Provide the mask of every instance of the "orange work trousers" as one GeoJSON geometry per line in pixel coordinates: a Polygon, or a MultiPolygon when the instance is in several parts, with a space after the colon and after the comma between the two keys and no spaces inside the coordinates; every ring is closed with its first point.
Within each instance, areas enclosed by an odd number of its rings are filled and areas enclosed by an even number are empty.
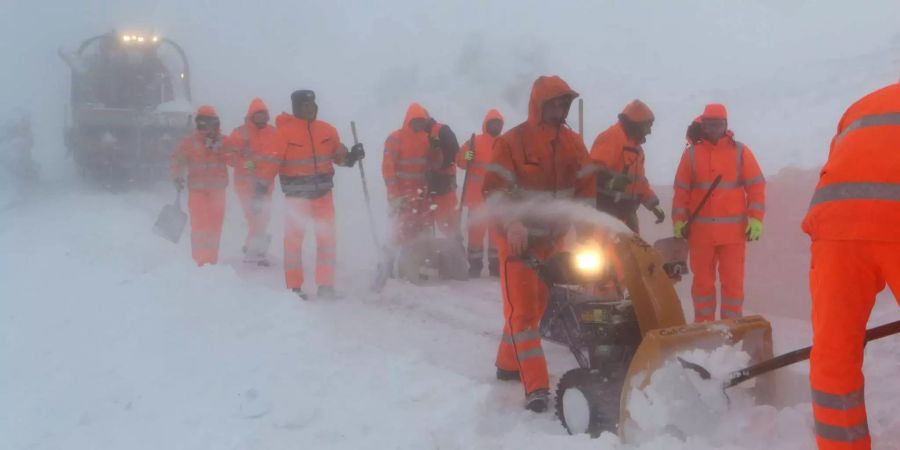
{"type": "Polygon", "coordinates": [[[266,233],[271,217],[271,211],[272,195],[274,183],[270,184],[269,188],[266,194],[256,199],[256,189],[253,184],[241,183],[235,183],[235,191],[240,202],[245,219],[248,225],[248,233],[245,241],[244,248],[246,249],[250,244],[252,237],[261,235],[266,233]],[[255,206],[254,202],[259,202],[255,206]]]}
{"type": "Polygon", "coordinates": [[[188,204],[191,226],[191,238],[192,256],[197,265],[216,264],[218,260],[219,247],[225,211],[225,190],[204,190],[190,189],[188,195],[188,204]]]}
{"type": "Polygon", "coordinates": [[[438,231],[448,237],[460,237],[459,214],[457,207],[457,195],[455,190],[444,194],[433,196],[431,200],[433,207],[435,224],[438,231]]]}
{"type": "Polygon", "coordinates": [[[695,322],[711,321],[715,320],[717,305],[716,284],[715,286],[717,269],[721,288],[721,318],[740,318],[743,313],[744,291],[744,273],[746,242],[720,245],[690,242],[690,266],[694,275],[691,292],[693,301],[695,322]]]}
{"type": "MultiPolygon", "coordinates": [[[[503,300],[504,326],[496,360],[496,367],[508,371],[519,371],[526,395],[538,389],[549,389],[549,380],[547,364],[542,347],[539,326],[548,302],[549,289],[540,279],[536,272],[510,253],[504,237],[498,237],[500,264],[500,281],[503,300]]],[[[531,254],[540,259],[548,257],[553,251],[552,245],[545,245],[530,249],[531,254]]]]}
{"type": "Polygon", "coordinates": [[[302,261],[302,250],[306,225],[311,220],[313,224],[316,243],[316,264],[315,279],[318,286],[334,286],[336,254],[335,210],[332,193],[329,192],[323,196],[315,199],[307,199],[295,197],[285,197],[284,253],[284,266],[286,286],[290,289],[301,288],[304,282],[304,273],[302,261]]]}
{"type": "Polygon", "coordinates": [[[482,217],[478,217],[484,211],[484,204],[470,206],[468,214],[468,242],[467,247],[468,259],[481,261],[485,253],[485,234],[488,238],[488,259],[493,260],[498,258],[495,230],[486,218],[482,217]]]}
{"type": "Polygon", "coordinates": [[[814,241],[811,248],[810,288],[812,299],[813,344],[810,361],[810,376],[816,436],[819,450],[868,450],[872,446],[867,424],[864,394],[864,379],[862,371],[866,326],[877,295],[888,284],[895,298],[900,298],[900,243],[861,241],[814,241]]]}

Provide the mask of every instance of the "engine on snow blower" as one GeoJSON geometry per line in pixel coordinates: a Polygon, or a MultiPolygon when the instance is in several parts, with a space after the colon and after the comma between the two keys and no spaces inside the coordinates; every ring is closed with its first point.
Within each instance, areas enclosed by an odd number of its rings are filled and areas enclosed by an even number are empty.
{"type": "Polygon", "coordinates": [[[565,252],[561,252],[544,261],[525,257],[525,263],[539,272],[542,279],[550,288],[548,304],[540,324],[542,338],[569,348],[580,367],[567,371],[560,380],[556,392],[556,406],[557,416],[570,435],[586,433],[595,437],[604,431],[615,432],[620,418],[619,404],[623,383],[633,356],[641,342],[641,333],[634,307],[617,282],[614,268],[607,264],[589,276],[585,276],[583,264],[578,263],[590,257],[565,252]]]}

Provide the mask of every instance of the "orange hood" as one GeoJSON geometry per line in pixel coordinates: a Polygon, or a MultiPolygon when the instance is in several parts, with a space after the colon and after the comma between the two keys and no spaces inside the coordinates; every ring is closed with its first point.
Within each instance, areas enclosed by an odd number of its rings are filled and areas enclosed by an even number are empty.
{"type": "Polygon", "coordinates": [[[249,121],[252,115],[258,112],[263,112],[261,111],[267,112],[269,111],[265,103],[259,98],[254,98],[251,102],[248,109],[247,113],[245,117],[249,121]]]}
{"type": "Polygon", "coordinates": [[[541,76],[534,82],[529,103],[529,108],[528,123],[533,126],[539,125],[542,120],[542,109],[545,102],[551,99],[562,96],[570,96],[573,100],[579,96],[577,92],[571,89],[569,85],[562,79],[558,76],[541,76]]]}
{"type": "Polygon", "coordinates": [[[418,103],[413,103],[409,105],[409,106],[405,116],[403,124],[401,129],[410,129],[409,126],[410,121],[414,119],[427,119],[430,117],[427,112],[427,110],[418,103]]]}
{"type": "Polygon", "coordinates": [[[492,120],[497,119],[503,123],[504,119],[500,112],[496,109],[489,110],[484,118],[483,123],[482,129],[483,133],[488,134],[487,127],[487,123],[492,120]]]}

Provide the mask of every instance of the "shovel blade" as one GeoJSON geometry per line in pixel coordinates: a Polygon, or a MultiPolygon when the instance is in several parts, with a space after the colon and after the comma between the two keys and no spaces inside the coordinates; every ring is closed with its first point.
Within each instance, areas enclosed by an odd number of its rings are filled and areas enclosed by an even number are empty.
{"type": "Polygon", "coordinates": [[[153,232],[157,235],[162,237],[174,243],[179,241],[188,219],[187,215],[178,205],[170,204],[164,206],[160,212],[156,221],[153,227],[153,232]]]}

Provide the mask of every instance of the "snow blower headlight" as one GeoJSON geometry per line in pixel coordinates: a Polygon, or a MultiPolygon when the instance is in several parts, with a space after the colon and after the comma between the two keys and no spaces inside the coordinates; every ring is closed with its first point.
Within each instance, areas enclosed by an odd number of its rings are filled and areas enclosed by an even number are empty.
{"type": "Polygon", "coordinates": [[[602,274],[605,265],[602,253],[598,248],[590,247],[583,247],[575,251],[573,255],[573,267],[582,277],[596,277],[602,274]]]}

